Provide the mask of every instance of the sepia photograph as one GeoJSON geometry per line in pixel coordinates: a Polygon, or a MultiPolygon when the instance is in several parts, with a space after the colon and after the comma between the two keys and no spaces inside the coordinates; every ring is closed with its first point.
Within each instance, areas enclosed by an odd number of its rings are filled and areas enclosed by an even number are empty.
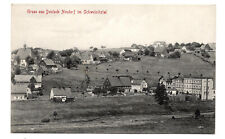
{"type": "Polygon", "coordinates": [[[216,5],[185,5],[121,4],[11,4],[11,92],[11,109],[10,118],[11,133],[61,133],[84,134],[215,134],[216,69],[216,5]]]}

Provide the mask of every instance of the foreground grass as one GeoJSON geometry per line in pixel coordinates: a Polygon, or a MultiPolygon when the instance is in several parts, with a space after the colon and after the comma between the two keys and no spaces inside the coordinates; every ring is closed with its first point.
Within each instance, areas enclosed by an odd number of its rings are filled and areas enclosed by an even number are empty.
{"type": "Polygon", "coordinates": [[[178,113],[194,113],[197,107],[202,112],[211,112],[215,111],[215,105],[214,101],[204,102],[181,102],[171,103],[173,111],[167,109],[163,106],[157,104],[155,101],[153,96],[148,96],[142,95],[144,96],[134,96],[112,97],[101,97],[80,99],[76,99],[76,101],[71,103],[56,103],[49,101],[28,101],[12,102],[11,105],[11,124],[28,123],[39,123],[44,118],[52,116],[52,114],[55,110],[58,113],[59,123],[61,119],[63,121],[68,121],[75,120],[81,118],[97,117],[108,116],[112,116],[135,115],[164,115],[178,113]]]}

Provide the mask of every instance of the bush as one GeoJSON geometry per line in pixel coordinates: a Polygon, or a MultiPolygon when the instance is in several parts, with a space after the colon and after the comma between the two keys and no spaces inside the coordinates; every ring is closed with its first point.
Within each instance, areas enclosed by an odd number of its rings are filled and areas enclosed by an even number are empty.
{"type": "Polygon", "coordinates": [[[202,52],[202,56],[206,58],[210,58],[210,56],[208,52],[202,52]]]}
{"type": "Polygon", "coordinates": [[[172,53],[167,57],[170,58],[180,58],[181,56],[180,52],[177,51],[172,53]]]}
{"type": "Polygon", "coordinates": [[[42,122],[46,122],[44,123],[50,122],[50,119],[49,118],[45,118],[40,121],[42,122]]]}

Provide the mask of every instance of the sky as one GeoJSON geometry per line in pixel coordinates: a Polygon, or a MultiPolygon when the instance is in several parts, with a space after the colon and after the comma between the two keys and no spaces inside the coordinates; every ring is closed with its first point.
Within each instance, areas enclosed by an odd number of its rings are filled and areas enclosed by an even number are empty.
{"type": "Polygon", "coordinates": [[[38,47],[48,49],[62,50],[76,47],[79,49],[87,49],[92,46],[99,48],[103,45],[109,48],[128,47],[135,42],[135,44],[148,45],[156,41],[165,41],[168,43],[176,43],[174,42],[182,43],[193,42],[208,43],[216,41],[216,5],[31,5],[13,4],[11,7],[11,49],[14,50],[21,47],[25,44],[29,47],[38,47]],[[83,12],[83,10],[100,10],[107,11],[107,14],[32,14],[26,13],[28,9],[33,11],[60,10],[68,10],[75,11],[79,10],[83,12]]]}

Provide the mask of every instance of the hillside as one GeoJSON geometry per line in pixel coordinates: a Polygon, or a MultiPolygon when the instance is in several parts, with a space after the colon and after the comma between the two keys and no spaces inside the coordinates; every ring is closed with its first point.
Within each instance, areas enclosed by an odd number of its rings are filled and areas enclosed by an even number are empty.
{"type": "MultiPolygon", "coordinates": [[[[117,74],[130,75],[135,78],[145,78],[150,85],[156,83],[161,75],[167,76],[167,74],[169,71],[171,76],[176,75],[180,73],[183,75],[187,75],[192,74],[193,76],[203,74],[203,76],[214,77],[215,71],[215,67],[190,54],[185,54],[179,59],[166,59],[153,57],[149,57],[143,56],[141,61],[137,62],[121,61],[100,64],[98,65],[88,65],[88,75],[91,81],[89,85],[102,85],[106,77],[117,74]],[[146,73],[148,69],[149,73],[146,73]],[[115,70],[118,69],[118,72],[115,70]]],[[[49,89],[54,86],[71,86],[73,90],[77,90],[81,87],[81,83],[85,78],[85,73],[86,65],[79,65],[78,70],[74,70],[64,69],[62,73],[54,74],[44,77],[43,84],[44,82],[44,91],[48,94],[50,90],[49,89]]]]}

